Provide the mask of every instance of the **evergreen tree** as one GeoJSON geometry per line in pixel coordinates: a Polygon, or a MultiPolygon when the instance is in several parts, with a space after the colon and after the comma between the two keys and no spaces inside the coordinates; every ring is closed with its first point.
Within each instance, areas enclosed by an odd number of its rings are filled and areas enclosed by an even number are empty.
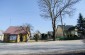
{"type": "Polygon", "coordinates": [[[81,35],[81,37],[85,36],[85,18],[82,18],[84,17],[80,14],[79,13],[79,18],[77,23],[79,23],[77,25],[78,31],[81,35]]]}
{"type": "Polygon", "coordinates": [[[79,31],[81,31],[83,27],[83,17],[80,13],[79,15],[78,24],[77,24],[79,31]]]}

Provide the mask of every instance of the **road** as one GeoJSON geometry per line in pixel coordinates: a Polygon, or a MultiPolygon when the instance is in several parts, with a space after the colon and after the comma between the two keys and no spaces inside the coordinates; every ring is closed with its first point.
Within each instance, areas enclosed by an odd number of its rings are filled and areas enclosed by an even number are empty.
{"type": "Polygon", "coordinates": [[[16,54],[14,55],[19,54],[29,54],[33,53],[33,54],[37,53],[41,53],[52,52],[61,52],[72,51],[81,50],[85,50],[85,44],[81,41],[83,40],[73,40],[71,41],[54,41],[44,42],[40,42],[28,43],[30,42],[26,43],[0,43],[0,54],[16,54]]]}

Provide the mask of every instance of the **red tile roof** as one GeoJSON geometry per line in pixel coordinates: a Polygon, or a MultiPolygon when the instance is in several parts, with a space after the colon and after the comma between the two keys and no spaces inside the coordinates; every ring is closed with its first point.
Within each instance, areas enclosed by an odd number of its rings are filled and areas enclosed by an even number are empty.
{"type": "Polygon", "coordinates": [[[25,27],[23,28],[22,28],[18,26],[11,26],[3,33],[6,34],[18,34],[23,33],[21,34],[26,34],[27,32],[25,27]]]}

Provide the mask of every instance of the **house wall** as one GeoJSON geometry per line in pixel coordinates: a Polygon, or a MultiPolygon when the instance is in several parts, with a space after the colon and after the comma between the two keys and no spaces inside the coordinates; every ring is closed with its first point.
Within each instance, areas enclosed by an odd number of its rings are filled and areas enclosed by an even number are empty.
{"type": "Polygon", "coordinates": [[[16,38],[15,40],[10,40],[10,36],[13,36],[9,34],[4,34],[4,42],[16,42],[17,40],[16,41],[17,37],[17,36],[16,34],[16,38]]]}
{"type": "Polygon", "coordinates": [[[75,35],[75,30],[71,31],[71,34],[74,35],[75,35]]]}
{"type": "Polygon", "coordinates": [[[64,35],[70,37],[71,33],[71,31],[65,30],[64,33],[64,35]]]}
{"type": "MultiPolygon", "coordinates": [[[[16,40],[10,40],[10,35],[6,34],[4,34],[4,42],[20,42],[20,34],[16,35],[17,39],[16,37],[16,40]]],[[[23,40],[22,42],[26,42],[27,40],[28,35],[27,34],[23,34],[22,36],[23,40]]]]}
{"type": "Polygon", "coordinates": [[[23,35],[23,42],[26,42],[27,40],[27,34],[23,35]]]}
{"type": "Polygon", "coordinates": [[[26,41],[30,40],[30,36],[29,35],[31,34],[27,34],[26,38],[27,36],[27,40],[26,41]]]}
{"type": "Polygon", "coordinates": [[[9,42],[9,35],[8,34],[4,34],[4,42],[9,42]]]}
{"type": "Polygon", "coordinates": [[[78,36],[78,35],[77,31],[73,30],[71,31],[71,35],[75,35],[78,36]]]}
{"type": "Polygon", "coordinates": [[[20,42],[20,35],[18,33],[17,38],[17,42],[20,42]]]}
{"type": "MultiPolygon", "coordinates": [[[[22,37],[23,38],[22,42],[26,42],[28,37],[28,34],[23,34],[22,37]]],[[[17,42],[20,42],[20,33],[17,37],[17,42]]]]}
{"type": "Polygon", "coordinates": [[[4,35],[0,35],[0,41],[3,41],[4,35]]]}
{"type": "Polygon", "coordinates": [[[61,27],[58,27],[56,31],[56,36],[63,36],[63,31],[61,27]]]}

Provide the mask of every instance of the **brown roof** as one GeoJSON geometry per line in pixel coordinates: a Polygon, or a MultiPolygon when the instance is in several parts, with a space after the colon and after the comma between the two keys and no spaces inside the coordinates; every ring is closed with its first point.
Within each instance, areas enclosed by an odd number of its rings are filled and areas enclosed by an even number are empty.
{"type": "Polygon", "coordinates": [[[18,26],[11,26],[3,33],[6,34],[18,34],[23,33],[21,34],[26,34],[27,32],[25,27],[23,28],[22,28],[18,26]]]}

